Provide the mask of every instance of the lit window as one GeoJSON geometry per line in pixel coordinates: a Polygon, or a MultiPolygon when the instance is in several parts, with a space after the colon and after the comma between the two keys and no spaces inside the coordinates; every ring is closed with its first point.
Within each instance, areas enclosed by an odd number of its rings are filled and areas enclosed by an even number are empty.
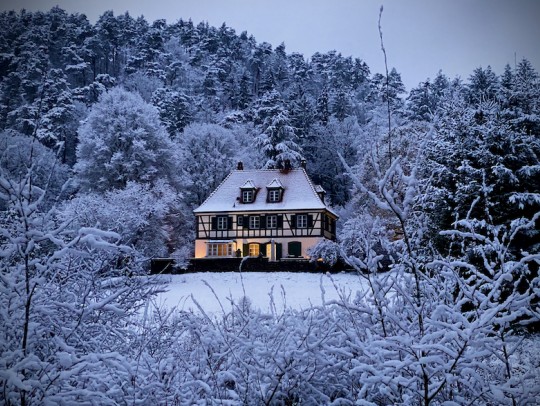
{"type": "Polygon", "coordinates": [[[221,217],[217,217],[217,229],[220,230],[227,230],[228,228],[228,217],[222,216],[221,217]]]}
{"type": "Polygon", "coordinates": [[[260,248],[259,244],[255,243],[251,243],[253,244],[249,244],[249,256],[258,256],[260,252],[260,248]]]}
{"type": "Polygon", "coordinates": [[[249,203],[253,202],[254,196],[254,191],[252,190],[243,190],[242,193],[242,202],[245,203],[249,203]]]}
{"type": "Polygon", "coordinates": [[[249,219],[249,228],[252,229],[259,229],[260,227],[260,217],[258,216],[250,216],[249,219]]]}
{"type": "Polygon", "coordinates": [[[273,228],[277,228],[277,216],[275,215],[270,215],[266,217],[266,228],[273,229],[273,228]]]}
{"type": "Polygon", "coordinates": [[[296,224],[297,228],[307,228],[307,223],[308,223],[307,219],[307,215],[297,215],[296,220],[296,224]]]}
{"type": "Polygon", "coordinates": [[[210,243],[207,245],[208,253],[208,257],[223,257],[232,256],[233,252],[232,251],[232,244],[230,243],[210,243]]]}
{"type": "Polygon", "coordinates": [[[280,201],[280,197],[281,191],[278,189],[270,189],[268,193],[268,201],[271,202],[278,202],[280,201]]]}

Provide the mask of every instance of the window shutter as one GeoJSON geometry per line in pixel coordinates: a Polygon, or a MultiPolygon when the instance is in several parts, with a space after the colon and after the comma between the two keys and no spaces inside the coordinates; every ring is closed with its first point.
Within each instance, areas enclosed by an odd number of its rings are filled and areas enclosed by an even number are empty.
{"type": "Polygon", "coordinates": [[[313,215],[308,215],[307,218],[307,224],[308,228],[312,228],[313,226],[313,215]]]}
{"type": "Polygon", "coordinates": [[[232,230],[233,226],[233,220],[232,216],[230,216],[227,218],[227,222],[228,230],[232,230]]]}
{"type": "Polygon", "coordinates": [[[243,228],[247,229],[248,227],[249,229],[249,218],[248,216],[244,216],[243,219],[243,228]]]}
{"type": "Polygon", "coordinates": [[[249,245],[247,244],[243,244],[243,249],[242,256],[244,257],[249,255],[249,245]]]}
{"type": "Polygon", "coordinates": [[[283,217],[282,215],[278,215],[277,218],[277,228],[283,228],[283,217]]]}
{"type": "Polygon", "coordinates": [[[296,218],[297,216],[296,215],[292,215],[291,218],[291,228],[295,228],[297,227],[296,218]]]}
{"type": "Polygon", "coordinates": [[[282,244],[280,243],[276,243],[276,259],[278,259],[278,260],[282,258],[282,254],[283,250],[282,249],[282,244]]]}
{"type": "Polygon", "coordinates": [[[266,229],[266,216],[260,216],[260,229],[266,229]]]}
{"type": "Polygon", "coordinates": [[[259,250],[263,255],[265,258],[267,255],[267,244],[260,244],[259,250]]]}
{"type": "Polygon", "coordinates": [[[212,230],[216,230],[217,228],[217,217],[212,217],[211,220],[211,228],[212,230]]]}

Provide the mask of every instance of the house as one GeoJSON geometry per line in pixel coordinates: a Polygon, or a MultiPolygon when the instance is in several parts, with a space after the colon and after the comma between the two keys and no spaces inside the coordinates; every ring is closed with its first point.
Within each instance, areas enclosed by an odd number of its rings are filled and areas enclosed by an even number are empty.
{"type": "Polygon", "coordinates": [[[194,211],[196,223],[195,258],[262,256],[273,262],[285,258],[309,258],[309,249],[323,239],[335,240],[337,215],[324,201],[325,189],[312,183],[306,172],[304,161],[301,168],[292,168],[287,161],[284,169],[268,169],[244,170],[241,161],[236,170],[232,171],[209,197],[194,211]]]}

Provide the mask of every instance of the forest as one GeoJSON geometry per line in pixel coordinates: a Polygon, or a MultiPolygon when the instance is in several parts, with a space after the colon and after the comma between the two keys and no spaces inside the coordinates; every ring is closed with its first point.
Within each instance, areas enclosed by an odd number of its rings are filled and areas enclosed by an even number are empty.
{"type": "Polygon", "coordinates": [[[173,23],[104,12],[94,25],[83,14],[70,14],[57,7],[47,12],[2,12],[0,21],[0,405],[63,404],[272,404],[393,405],[534,404],[540,401],[540,356],[530,349],[538,346],[540,238],[540,77],[527,58],[496,72],[488,65],[475,69],[468,78],[449,78],[442,70],[407,92],[396,67],[374,74],[362,60],[333,51],[306,56],[287,52],[285,44],[258,43],[249,33],[180,19],[173,23]],[[339,214],[338,241],[319,244],[312,255],[330,263],[341,259],[354,268],[370,288],[352,297],[303,310],[283,309],[266,314],[252,308],[247,297],[236,303],[233,311],[217,319],[204,314],[164,309],[153,298],[167,286],[147,274],[151,257],[172,257],[183,264],[193,255],[194,210],[241,160],[247,168],[278,168],[288,159],[296,166],[304,158],[311,178],[325,189],[328,201],[339,214]]]}

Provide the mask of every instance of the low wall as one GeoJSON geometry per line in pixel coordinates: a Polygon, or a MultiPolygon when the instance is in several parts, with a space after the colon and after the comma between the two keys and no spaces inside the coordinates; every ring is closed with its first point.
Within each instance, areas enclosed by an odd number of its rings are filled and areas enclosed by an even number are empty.
{"type": "MultiPolygon", "coordinates": [[[[244,260],[241,258],[202,258],[198,259],[191,259],[187,269],[180,269],[174,265],[163,267],[153,263],[152,268],[153,273],[219,272],[236,272],[240,271],[247,272],[303,272],[324,273],[328,272],[335,273],[345,271],[353,271],[343,263],[339,262],[333,266],[319,262],[311,262],[305,259],[284,259],[273,262],[269,261],[268,258],[247,258],[244,260]]],[[[160,259],[161,265],[164,259],[160,259]]]]}

